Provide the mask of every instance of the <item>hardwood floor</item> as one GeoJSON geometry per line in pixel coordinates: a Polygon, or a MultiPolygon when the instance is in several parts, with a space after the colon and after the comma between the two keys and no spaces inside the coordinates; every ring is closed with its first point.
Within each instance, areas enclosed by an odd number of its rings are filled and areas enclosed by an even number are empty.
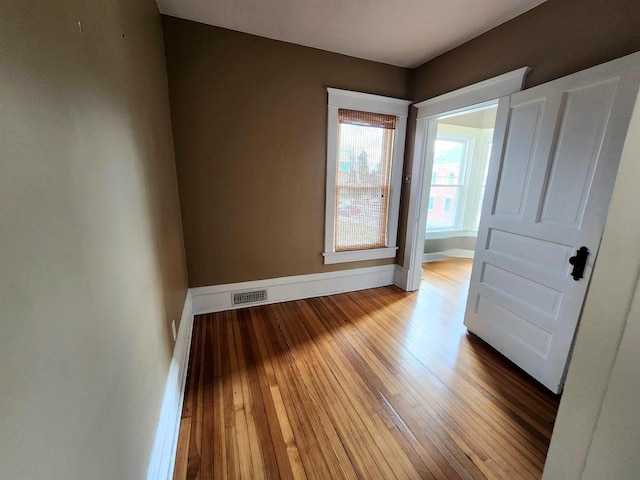
{"type": "Polygon", "coordinates": [[[425,265],[423,286],[419,292],[409,293],[390,287],[199,316],[195,320],[190,362],[174,479],[244,478],[375,479],[435,478],[440,479],[538,479],[541,474],[559,401],[475,337],[467,334],[462,323],[470,265],[468,259],[425,265]]]}

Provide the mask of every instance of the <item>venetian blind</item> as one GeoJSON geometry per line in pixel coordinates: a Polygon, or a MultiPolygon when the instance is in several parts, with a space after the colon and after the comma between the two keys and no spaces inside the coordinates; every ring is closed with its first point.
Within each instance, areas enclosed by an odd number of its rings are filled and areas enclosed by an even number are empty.
{"type": "Polygon", "coordinates": [[[397,120],[397,116],[344,109],[338,109],[338,129],[335,200],[335,224],[334,247],[336,252],[387,247],[387,226],[393,142],[397,120]]]}

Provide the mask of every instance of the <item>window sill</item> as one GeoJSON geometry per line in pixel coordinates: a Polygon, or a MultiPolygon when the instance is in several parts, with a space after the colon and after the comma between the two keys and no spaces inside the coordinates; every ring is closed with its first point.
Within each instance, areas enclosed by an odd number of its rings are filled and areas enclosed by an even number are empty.
{"type": "Polygon", "coordinates": [[[427,240],[440,239],[462,237],[477,237],[478,231],[476,230],[449,229],[448,229],[444,230],[439,230],[427,231],[425,239],[427,240]]]}
{"type": "Polygon", "coordinates": [[[322,254],[324,258],[324,264],[333,264],[350,262],[370,260],[388,258],[395,258],[398,247],[388,247],[386,248],[370,249],[339,252],[325,252],[322,254]]]}

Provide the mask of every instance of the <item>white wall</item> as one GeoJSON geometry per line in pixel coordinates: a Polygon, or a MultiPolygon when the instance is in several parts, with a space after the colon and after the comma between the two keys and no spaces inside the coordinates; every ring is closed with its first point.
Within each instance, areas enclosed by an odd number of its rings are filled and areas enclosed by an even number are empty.
{"type": "Polygon", "coordinates": [[[609,479],[637,479],[640,475],[640,304],[640,284],[638,284],[627,320],[627,325],[624,332],[611,374],[587,459],[583,478],[596,480],[609,479]]]}
{"type": "Polygon", "coordinates": [[[640,274],[640,218],[638,214],[638,181],[640,177],[640,98],[638,98],[627,136],[601,246],[589,289],[552,438],[543,476],[545,480],[603,479],[628,480],[640,478],[640,294],[638,290],[638,278],[640,274]]]}

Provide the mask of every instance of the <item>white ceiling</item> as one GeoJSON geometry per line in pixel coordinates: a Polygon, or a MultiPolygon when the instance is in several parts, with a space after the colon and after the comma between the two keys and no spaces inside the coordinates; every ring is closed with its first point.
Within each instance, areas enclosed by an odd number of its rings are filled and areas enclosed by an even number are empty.
{"type": "Polygon", "coordinates": [[[404,67],[415,67],[540,4],[546,0],[157,0],[160,11],[164,14],[270,38],[404,67]]]}

